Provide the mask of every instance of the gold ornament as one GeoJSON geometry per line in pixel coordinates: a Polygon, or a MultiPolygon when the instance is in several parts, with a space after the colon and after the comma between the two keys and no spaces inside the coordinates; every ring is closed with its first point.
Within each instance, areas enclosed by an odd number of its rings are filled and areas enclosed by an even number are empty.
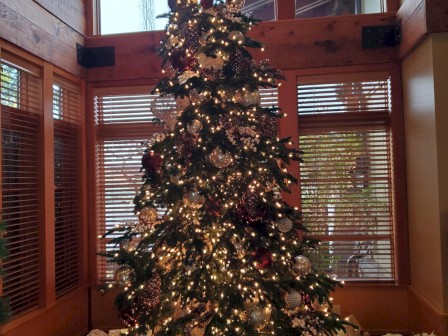
{"type": "Polygon", "coordinates": [[[138,216],[139,220],[145,224],[148,225],[152,224],[157,221],[157,216],[158,218],[157,210],[154,208],[149,206],[142,208],[138,216]]]}
{"type": "Polygon", "coordinates": [[[187,132],[192,135],[198,135],[202,128],[203,127],[201,122],[198,120],[196,119],[191,122],[191,123],[187,125],[187,132]]]}
{"type": "Polygon", "coordinates": [[[239,44],[243,44],[245,39],[244,34],[240,31],[231,31],[229,34],[229,39],[233,41],[234,41],[239,44]]]}
{"type": "Polygon", "coordinates": [[[114,275],[114,279],[117,285],[125,287],[127,287],[131,286],[134,273],[134,271],[131,267],[127,266],[121,266],[116,270],[114,275]]]}
{"type": "Polygon", "coordinates": [[[216,167],[222,169],[227,167],[232,163],[233,159],[231,154],[229,153],[224,153],[221,149],[217,147],[212,152],[209,156],[209,159],[212,164],[216,167]]]}
{"type": "Polygon", "coordinates": [[[279,220],[276,222],[277,227],[281,232],[286,233],[290,231],[292,229],[293,225],[292,220],[288,218],[284,218],[279,220]]]}
{"type": "Polygon", "coordinates": [[[300,276],[304,276],[310,273],[312,268],[311,263],[308,258],[302,255],[301,255],[294,257],[294,261],[293,268],[300,276]]]}
{"type": "Polygon", "coordinates": [[[227,0],[226,2],[227,10],[232,13],[236,13],[241,11],[245,4],[245,0],[227,0]]]}
{"type": "Polygon", "coordinates": [[[300,306],[302,303],[302,297],[300,293],[296,291],[293,290],[291,291],[285,295],[285,301],[287,308],[293,308],[300,307],[300,306]]]}
{"type": "Polygon", "coordinates": [[[169,49],[173,48],[174,47],[179,43],[179,39],[178,37],[174,35],[170,35],[166,43],[166,47],[169,49]]]}

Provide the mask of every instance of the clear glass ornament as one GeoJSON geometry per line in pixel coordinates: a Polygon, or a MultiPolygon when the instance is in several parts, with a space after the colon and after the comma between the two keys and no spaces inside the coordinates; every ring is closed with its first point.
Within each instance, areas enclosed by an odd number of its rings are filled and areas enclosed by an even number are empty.
{"type": "Polygon", "coordinates": [[[229,153],[225,153],[219,148],[215,148],[209,156],[209,159],[212,164],[216,167],[222,169],[227,167],[231,164],[232,160],[232,155],[229,153]]]}
{"type": "Polygon", "coordinates": [[[294,261],[293,268],[299,275],[304,276],[310,273],[312,268],[311,263],[308,258],[302,255],[301,255],[294,257],[294,261]]]}
{"type": "Polygon", "coordinates": [[[127,287],[131,286],[134,273],[134,270],[129,266],[121,266],[116,270],[114,275],[114,279],[117,285],[125,287],[127,287]]]}
{"type": "Polygon", "coordinates": [[[157,211],[155,208],[149,206],[142,208],[138,216],[139,220],[145,224],[152,224],[156,221],[158,216],[157,211]]]}

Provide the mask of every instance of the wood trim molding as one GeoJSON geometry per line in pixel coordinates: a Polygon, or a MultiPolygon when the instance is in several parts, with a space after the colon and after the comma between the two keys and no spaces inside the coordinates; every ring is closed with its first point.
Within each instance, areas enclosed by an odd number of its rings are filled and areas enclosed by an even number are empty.
{"type": "Polygon", "coordinates": [[[448,31],[448,2],[445,0],[406,0],[398,11],[397,14],[397,18],[402,24],[402,42],[399,51],[399,55],[400,59],[407,57],[429,34],[448,31]]]}
{"type": "Polygon", "coordinates": [[[431,303],[425,298],[423,293],[422,293],[412,286],[409,286],[409,298],[410,320],[410,328],[412,333],[423,332],[429,332],[433,331],[437,335],[448,335],[448,312],[441,312],[431,303]]]}

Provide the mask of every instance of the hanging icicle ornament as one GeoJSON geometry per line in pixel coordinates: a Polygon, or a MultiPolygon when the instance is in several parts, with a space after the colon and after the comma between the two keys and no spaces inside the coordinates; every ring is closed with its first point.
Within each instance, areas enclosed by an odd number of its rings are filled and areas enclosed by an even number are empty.
{"type": "Polygon", "coordinates": [[[287,233],[288,232],[292,229],[293,225],[291,219],[287,218],[283,218],[277,221],[276,220],[276,225],[279,231],[283,233],[287,233]]]}
{"type": "Polygon", "coordinates": [[[216,147],[209,156],[209,160],[216,168],[223,169],[227,167],[232,163],[233,159],[231,154],[229,153],[225,153],[218,147],[216,147]]]}
{"type": "Polygon", "coordinates": [[[242,8],[243,8],[245,4],[245,0],[226,0],[226,7],[229,12],[234,13],[240,12],[242,8]]]}
{"type": "Polygon", "coordinates": [[[311,271],[312,268],[311,263],[308,258],[302,255],[299,255],[294,258],[293,266],[293,270],[295,270],[300,276],[304,276],[308,275],[311,271]]]}
{"type": "Polygon", "coordinates": [[[150,225],[153,224],[157,221],[157,217],[158,217],[157,211],[155,208],[148,206],[141,209],[139,214],[138,217],[141,222],[146,225],[150,225]]]}
{"type": "Polygon", "coordinates": [[[285,301],[287,308],[296,308],[301,306],[302,302],[302,295],[298,292],[294,290],[291,290],[290,292],[285,295],[285,301]]]}
{"type": "Polygon", "coordinates": [[[201,122],[198,120],[196,119],[187,125],[187,132],[191,135],[195,136],[199,134],[203,127],[201,122]]]}
{"type": "Polygon", "coordinates": [[[131,286],[134,274],[134,270],[129,266],[121,266],[115,271],[114,278],[115,282],[118,286],[127,287],[131,286]]]}

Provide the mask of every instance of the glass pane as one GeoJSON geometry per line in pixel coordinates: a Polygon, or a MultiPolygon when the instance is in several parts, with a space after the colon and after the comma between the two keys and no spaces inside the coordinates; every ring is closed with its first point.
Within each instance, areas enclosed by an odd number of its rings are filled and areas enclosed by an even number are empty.
{"type": "Polygon", "coordinates": [[[166,1],[154,0],[128,0],[125,2],[121,0],[100,0],[100,8],[101,16],[100,29],[101,35],[158,30],[164,30],[168,20],[166,19],[157,18],[158,15],[168,12],[169,9],[166,1]]]}
{"type": "Polygon", "coordinates": [[[305,18],[329,16],[349,15],[376,13],[380,13],[385,11],[384,0],[296,0],[296,18],[305,18]]]}
{"type": "Polygon", "coordinates": [[[243,8],[243,13],[250,14],[255,18],[260,19],[264,21],[270,21],[275,19],[275,0],[246,0],[244,10],[243,8]]]}

